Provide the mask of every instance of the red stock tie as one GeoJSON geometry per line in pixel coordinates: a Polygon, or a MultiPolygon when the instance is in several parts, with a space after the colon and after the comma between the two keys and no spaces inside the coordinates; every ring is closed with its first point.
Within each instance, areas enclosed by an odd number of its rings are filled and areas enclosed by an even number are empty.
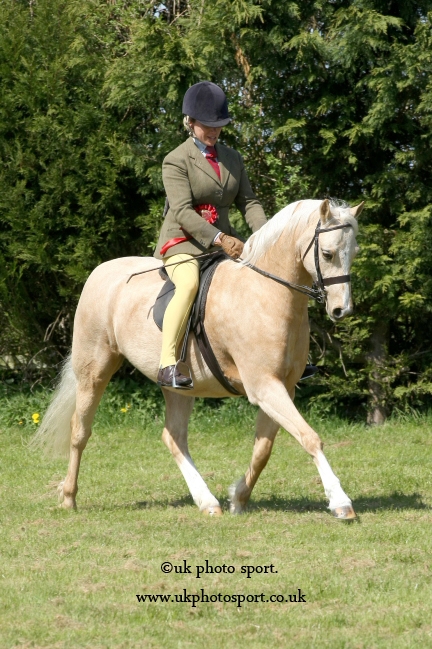
{"type": "Polygon", "coordinates": [[[220,180],[221,176],[219,165],[217,161],[217,153],[215,147],[211,146],[207,146],[205,151],[205,155],[207,160],[213,168],[220,180]]]}

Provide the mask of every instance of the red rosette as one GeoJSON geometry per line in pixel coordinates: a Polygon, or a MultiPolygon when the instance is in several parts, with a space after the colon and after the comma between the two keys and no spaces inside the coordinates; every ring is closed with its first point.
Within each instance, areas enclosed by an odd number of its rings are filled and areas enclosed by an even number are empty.
{"type": "MultiPolygon", "coordinates": [[[[207,221],[211,224],[214,224],[218,218],[218,213],[216,209],[213,205],[207,204],[201,204],[194,207],[195,211],[207,221]]],[[[160,248],[160,253],[163,257],[167,251],[171,248],[179,244],[192,239],[192,236],[183,230],[186,236],[182,237],[173,238],[168,241],[160,248]]]]}
{"type": "Polygon", "coordinates": [[[201,204],[194,207],[195,211],[202,216],[205,220],[211,224],[214,224],[218,218],[218,213],[214,205],[207,204],[201,204]],[[204,214],[201,213],[204,212],[204,214]]]}

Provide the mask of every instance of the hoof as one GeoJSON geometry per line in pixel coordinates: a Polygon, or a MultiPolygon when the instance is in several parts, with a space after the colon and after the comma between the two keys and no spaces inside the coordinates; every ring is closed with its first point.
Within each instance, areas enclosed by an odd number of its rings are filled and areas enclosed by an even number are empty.
{"type": "Polygon", "coordinates": [[[72,510],[77,510],[76,501],[70,498],[64,498],[60,504],[59,502],[59,506],[61,509],[72,510]]]}
{"type": "Polygon", "coordinates": [[[222,516],[222,510],[220,506],[210,506],[201,511],[203,512],[203,513],[210,516],[222,516]]]}
{"type": "Polygon", "coordinates": [[[238,515],[244,513],[246,507],[247,501],[242,503],[238,497],[238,492],[242,493],[242,489],[245,485],[244,477],[234,483],[229,487],[228,494],[230,502],[230,513],[234,515],[238,515]]]}
{"type": "Polygon", "coordinates": [[[70,496],[65,496],[64,491],[64,485],[65,479],[59,483],[57,487],[58,501],[59,507],[62,509],[73,510],[77,510],[76,502],[75,498],[70,496]]]}
{"type": "Polygon", "coordinates": [[[238,502],[231,501],[230,506],[230,513],[233,515],[240,515],[244,513],[246,508],[238,502]]]}
{"type": "Polygon", "coordinates": [[[331,510],[334,517],[341,520],[353,520],[357,517],[351,505],[344,505],[346,506],[337,507],[331,510]]]}

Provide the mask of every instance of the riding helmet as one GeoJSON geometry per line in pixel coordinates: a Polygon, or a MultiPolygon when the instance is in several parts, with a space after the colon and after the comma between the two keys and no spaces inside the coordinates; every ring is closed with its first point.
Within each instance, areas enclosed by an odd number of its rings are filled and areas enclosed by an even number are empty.
{"type": "Polygon", "coordinates": [[[201,122],[204,126],[215,127],[221,127],[227,125],[231,120],[228,111],[228,105],[226,96],[222,89],[214,83],[208,81],[204,81],[193,85],[187,91],[184,97],[182,111],[186,115],[201,122]]]}

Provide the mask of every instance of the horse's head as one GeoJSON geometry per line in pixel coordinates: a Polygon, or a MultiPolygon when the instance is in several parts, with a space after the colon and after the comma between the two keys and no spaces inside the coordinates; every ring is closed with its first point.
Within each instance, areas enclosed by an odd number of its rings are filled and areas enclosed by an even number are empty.
{"type": "Polygon", "coordinates": [[[324,200],[318,209],[319,219],[312,243],[309,233],[302,243],[302,255],[304,267],[314,280],[317,285],[325,292],[327,313],[334,322],[340,321],[352,312],[351,284],[349,280],[350,269],[354,258],[358,251],[356,236],[358,228],[356,218],[361,213],[364,203],[352,208],[339,206],[335,203],[324,200]]]}

